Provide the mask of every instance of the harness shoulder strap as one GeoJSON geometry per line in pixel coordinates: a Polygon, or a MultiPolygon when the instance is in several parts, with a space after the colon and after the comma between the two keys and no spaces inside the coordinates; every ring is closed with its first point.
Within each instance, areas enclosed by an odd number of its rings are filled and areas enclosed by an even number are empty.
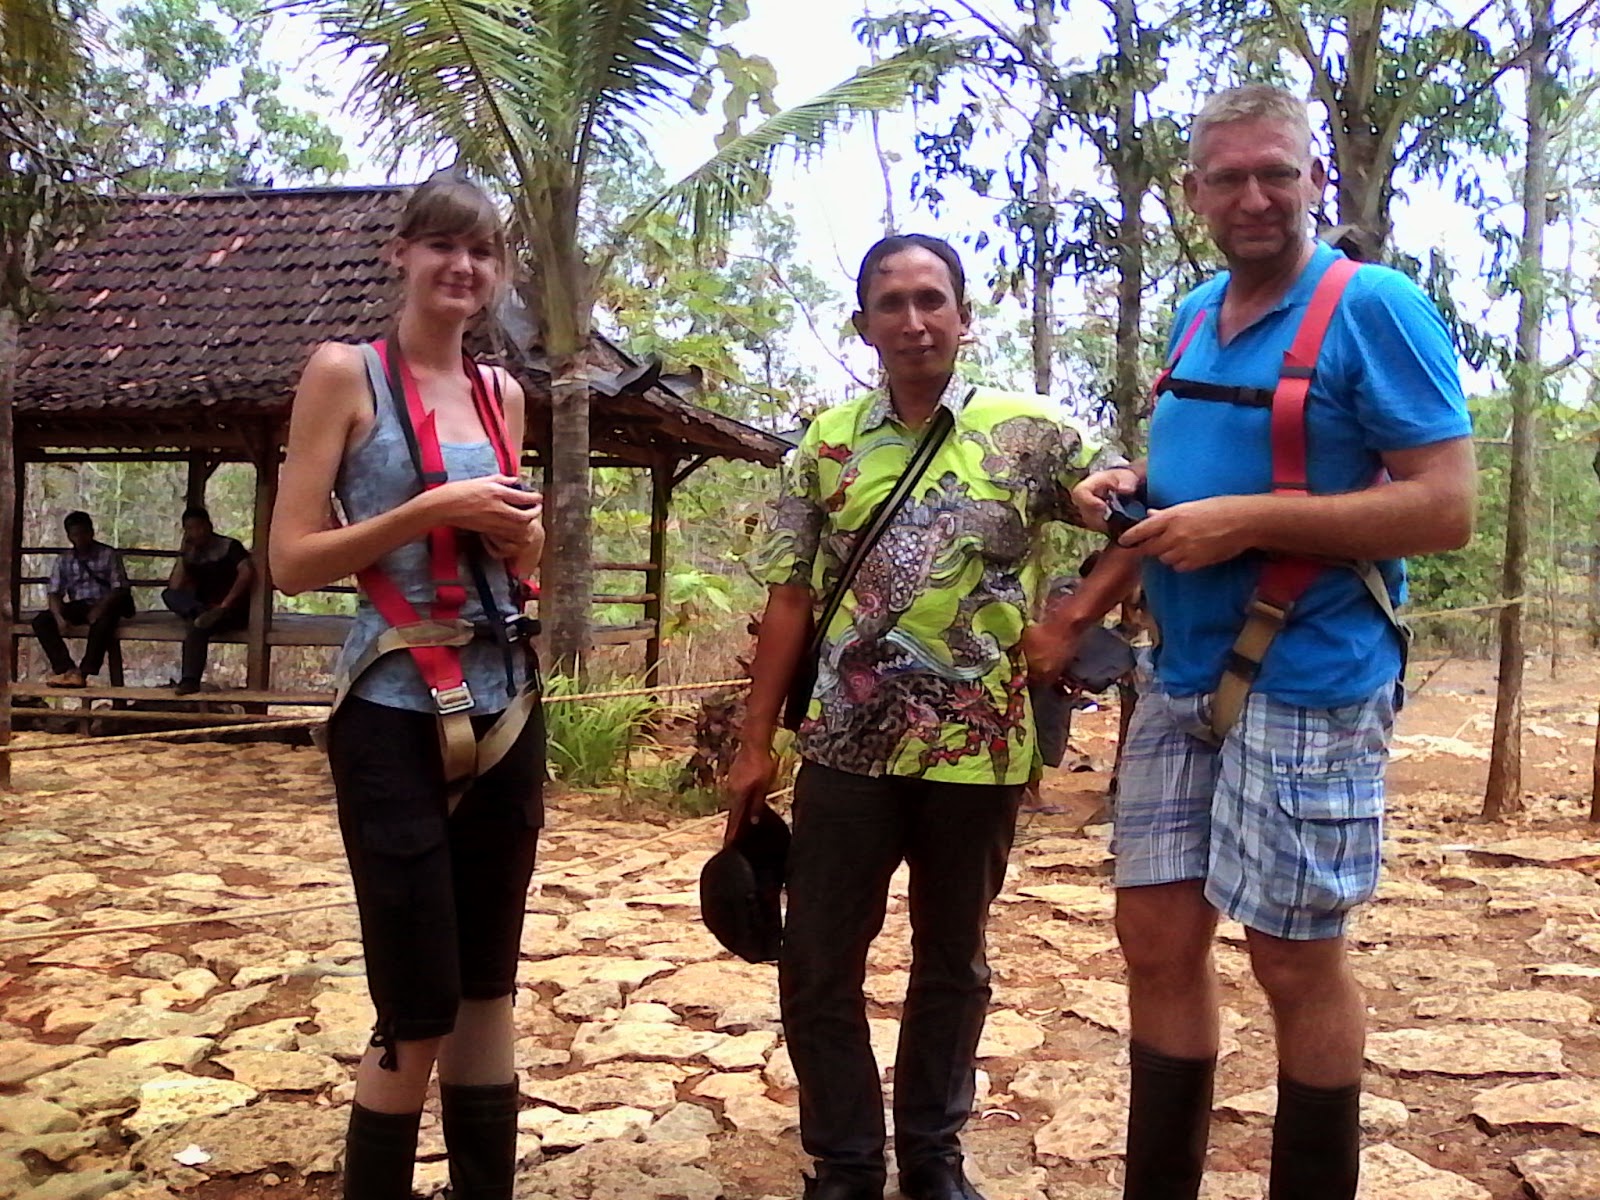
{"type": "Polygon", "coordinates": [[[1156,376],[1151,389],[1151,407],[1153,408],[1184,352],[1207,318],[1209,310],[1201,309],[1180,338],[1164,367],[1156,376]]]}
{"type": "MultiPolygon", "coordinates": [[[[1272,494],[1303,495],[1309,494],[1306,404],[1319,353],[1346,286],[1359,268],[1359,263],[1340,257],[1330,264],[1317,284],[1281,366],[1271,410],[1272,494]]],[[[1215,740],[1219,743],[1238,720],[1269,648],[1306,591],[1333,563],[1291,555],[1268,557],[1247,610],[1245,623],[1229,653],[1213,699],[1210,725],[1215,740]]],[[[1371,564],[1365,564],[1372,578],[1356,567],[1375,599],[1382,592],[1381,607],[1399,629],[1399,623],[1380,575],[1371,564]]]]}

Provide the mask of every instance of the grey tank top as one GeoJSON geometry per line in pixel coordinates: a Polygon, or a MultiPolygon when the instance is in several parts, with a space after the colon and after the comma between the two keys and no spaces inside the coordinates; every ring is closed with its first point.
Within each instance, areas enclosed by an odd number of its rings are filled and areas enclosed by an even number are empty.
{"type": "MultiPolygon", "coordinates": [[[[369,434],[343,457],[334,491],[350,523],[363,521],[395,508],[420,493],[421,487],[376,349],[369,344],[362,347],[377,417],[369,434]]],[[[402,651],[382,656],[352,685],[351,694],[384,706],[431,713],[437,711],[429,690],[410,654],[402,651]]],[[[474,699],[473,714],[495,713],[507,707],[514,696],[507,690],[504,654],[496,641],[480,637],[461,649],[462,673],[474,699]]],[[[394,582],[423,619],[430,613],[434,592],[426,540],[401,545],[374,564],[394,582]]],[[[499,474],[499,464],[490,442],[440,444],[448,478],[452,481],[499,474]]],[[[389,626],[362,593],[354,621],[340,654],[339,671],[347,671],[389,626]]],[[[487,621],[465,553],[458,574],[469,596],[460,617],[477,624],[487,621]]],[[[484,564],[496,605],[502,614],[512,611],[507,574],[497,561],[484,564]]],[[[519,649],[513,654],[515,687],[519,690],[526,684],[526,663],[519,649]]]]}

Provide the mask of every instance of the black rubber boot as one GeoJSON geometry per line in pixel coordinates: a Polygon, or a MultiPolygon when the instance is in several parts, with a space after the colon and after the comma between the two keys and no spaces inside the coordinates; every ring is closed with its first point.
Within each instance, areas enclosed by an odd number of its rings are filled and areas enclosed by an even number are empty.
{"type": "Polygon", "coordinates": [[[450,1200],[511,1200],[516,1160],[516,1119],[520,1095],[516,1081],[498,1085],[440,1085],[443,1132],[449,1160],[450,1200]]]}
{"type": "Polygon", "coordinates": [[[1353,1200],[1358,1188],[1360,1141],[1360,1083],[1337,1088],[1312,1087],[1280,1076],[1272,1149],[1269,1200],[1353,1200]]]}
{"type": "Polygon", "coordinates": [[[868,1172],[834,1169],[817,1164],[814,1168],[816,1175],[803,1175],[803,1200],[884,1200],[885,1180],[868,1172]]]}
{"type": "Polygon", "coordinates": [[[347,1134],[344,1170],[344,1200],[410,1200],[421,1112],[392,1114],[371,1111],[353,1102],[347,1134]]]}
{"type": "Polygon", "coordinates": [[[1135,1043],[1131,1047],[1131,1078],[1124,1200],[1196,1200],[1201,1184],[1209,1134],[1216,1058],[1190,1059],[1171,1057],[1135,1043]]]}

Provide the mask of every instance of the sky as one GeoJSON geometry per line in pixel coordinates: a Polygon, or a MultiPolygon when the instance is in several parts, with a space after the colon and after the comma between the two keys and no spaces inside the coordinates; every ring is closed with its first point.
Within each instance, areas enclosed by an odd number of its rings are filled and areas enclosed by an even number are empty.
{"type": "MultiPolygon", "coordinates": [[[[834,140],[818,159],[780,169],[774,181],[773,201],[790,208],[797,222],[801,253],[817,273],[847,295],[856,263],[867,246],[880,235],[884,202],[882,176],[865,121],[834,140]]],[[[742,52],[767,56],[778,70],[778,103],[789,106],[827,88],[867,62],[867,53],[854,36],[852,25],[862,14],[862,0],[750,0],[750,17],[728,35],[742,52]]],[[[390,177],[374,146],[362,147],[364,132],[340,105],[357,77],[356,67],[318,44],[315,28],[307,18],[278,12],[266,44],[267,55],[291,65],[287,98],[320,111],[345,138],[353,167],[342,183],[384,182],[390,177]],[[312,87],[321,84],[333,99],[316,97],[312,87]]],[[[1396,211],[1396,245],[1421,257],[1434,246],[1442,246],[1458,270],[1457,296],[1464,310],[1480,314],[1490,327],[1509,333],[1516,315],[1510,300],[1492,301],[1478,282],[1484,265],[1484,243],[1473,228],[1472,216],[1444,186],[1409,183],[1396,211]]],[[[939,218],[912,209],[907,196],[916,159],[912,141],[918,125],[937,126],[937,114],[902,111],[881,119],[882,145],[900,159],[892,168],[896,216],[900,225],[952,238],[990,226],[998,204],[950,187],[950,201],[939,218]]],[[[683,174],[711,153],[721,121],[714,109],[706,118],[665,119],[652,130],[651,145],[669,178],[683,174]]],[[[816,371],[823,392],[840,395],[852,385],[833,355],[842,354],[858,376],[871,375],[870,352],[856,343],[819,345],[801,322],[795,331],[795,353],[816,371]]],[[[1070,6],[1057,33],[1057,45],[1081,44],[1097,53],[1105,43],[1100,6],[1070,6]]],[[[1197,102],[1179,83],[1170,81],[1157,95],[1158,101],[1181,113],[1197,102]]],[[[1094,170],[1093,158],[1085,151],[1069,152],[1062,178],[1094,170]]],[[[1503,92],[1510,107],[1520,108],[1520,76],[1512,74],[1503,92]]],[[[1468,387],[1487,388],[1499,383],[1488,374],[1468,372],[1468,387]]],[[[1070,283],[1057,289],[1061,306],[1069,315],[1076,305],[1070,283]]],[[[1501,190],[1509,196],[1513,185],[1501,164],[1483,163],[1504,180],[1501,190]]],[[[1562,318],[1552,358],[1570,345],[1562,318]]],[[[1554,263],[1565,250],[1560,228],[1552,230],[1554,263]]],[[[399,173],[401,182],[425,176],[425,168],[408,166],[399,173]]],[[[1011,12],[1010,0],[988,0],[993,12],[1011,12]]],[[[1177,63],[1169,64],[1169,80],[1180,80],[1188,73],[1177,63]]],[[[1520,213],[1510,212],[1503,219],[1519,232],[1520,213]]],[[[819,321],[825,334],[840,322],[819,321]]],[[[1012,310],[1003,319],[1017,320],[1021,310],[1012,310]]]]}

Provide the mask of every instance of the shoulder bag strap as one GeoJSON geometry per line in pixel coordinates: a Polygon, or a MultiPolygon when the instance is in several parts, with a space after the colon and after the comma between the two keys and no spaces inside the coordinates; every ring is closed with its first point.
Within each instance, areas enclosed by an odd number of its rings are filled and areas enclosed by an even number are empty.
{"type": "MultiPolygon", "coordinates": [[[[898,514],[944,442],[954,424],[954,415],[948,407],[940,405],[935,411],[914,453],[891,491],[877,507],[858,536],[835,584],[828,596],[820,619],[813,632],[809,653],[814,657],[820,653],[826,632],[842,604],[844,596],[866,558],[898,514]]],[[[976,388],[969,391],[963,404],[971,401],[976,388]]]]}

